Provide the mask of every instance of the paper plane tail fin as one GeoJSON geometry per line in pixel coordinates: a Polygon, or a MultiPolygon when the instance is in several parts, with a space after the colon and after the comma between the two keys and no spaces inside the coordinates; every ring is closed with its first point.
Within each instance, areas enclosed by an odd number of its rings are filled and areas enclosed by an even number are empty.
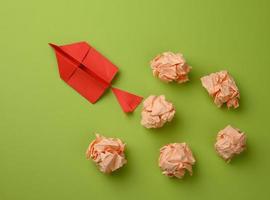
{"type": "Polygon", "coordinates": [[[112,88],[112,90],[118,101],[123,111],[127,113],[129,112],[133,112],[136,108],[141,102],[143,98],[141,97],[130,93],[116,88],[112,88]]]}

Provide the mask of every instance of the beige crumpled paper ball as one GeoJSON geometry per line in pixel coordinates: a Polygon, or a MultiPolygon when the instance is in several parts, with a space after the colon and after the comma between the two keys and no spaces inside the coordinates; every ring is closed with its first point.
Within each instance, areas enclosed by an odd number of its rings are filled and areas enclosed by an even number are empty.
{"type": "Polygon", "coordinates": [[[236,108],[239,107],[239,103],[240,95],[238,88],[233,78],[229,74],[228,72],[224,70],[225,71],[215,72],[217,73],[212,73],[209,75],[202,77],[201,80],[203,86],[207,91],[212,98],[213,96],[214,102],[218,107],[221,107],[225,102],[228,108],[232,107],[236,108]]]}
{"type": "Polygon", "coordinates": [[[159,128],[163,126],[166,122],[170,122],[173,118],[175,113],[175,109],[172,103],[171,103],[167,101],[166,100],[164,95],[157,96],[151,95],[143,102],[143,109],[141,113],[141,123],[144,127],[149,128],[159,128]]]}
{"type": "Polygon", "coordinates": [[[192,167],[195,163],[195,160],[193,156],[192,152],[186,143],[173,143],[164,146],[160,149],[159,166],[161,169],[163,174],[167,176],[172,177],[182,178],[185,174],[186,170],[192,175],[192,167]]]}
{"type": "Polygon", "coordinates": [[[124,149],[125,151],[125,145],[120,139],[116,138],[107,138],[98,134],[96,134],[96,139],[90,143],[90,144],[86,152],[86,155],[87,159],[92,159],[96,164],[99,168],[101,172],[108,173],[110,173],[120,168],[125,164],[128,162],[125,158],[124,149]]]}
{"type": "Polygon", "coordinates": [[[154,76],[160,78],[162,81],[169,82],[175,81],[179,83],[183,83],[189,81],[188,74],[190,72],[191,68],[186,62],[182,54],[179,53],[165,52],[161,54],[160,54],[153,59],[150,63],[152,71],[154,76]]]}
{"type": "Polygon", "coordinates": [[[239,154],[245,150],[246,146],[246,135],[238,129],[232,127],[232,126],[229,125],[226,127],[217,134],[216,142],[215,144],[215,148],[218,154],[225,160],[229,162],[235,155],[239,154]]]}

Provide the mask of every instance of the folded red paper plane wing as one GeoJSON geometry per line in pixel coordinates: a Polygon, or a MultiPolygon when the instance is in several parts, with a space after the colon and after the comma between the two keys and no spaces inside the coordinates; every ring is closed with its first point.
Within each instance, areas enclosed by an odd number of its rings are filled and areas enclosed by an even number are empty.
{"type": "MultiPolygon", "coordinates": [[[[106,89],[110,87],[111,82],[119,69],[104,56],[95,49],[85,42],[79,42],[71,44],[68,45],[58,46],[54,44],[49,44],[55,51],[58,64],[59,72],[61,78],[69,85],[93,104],[102,96],[106,89]]],[[[127,92],[114,88],[113,91],[117,98],[119,103],[124,111],[125,112],[132,112],[138,105],[141,102],[142,98],[127,92]]]]}
{"type": "Polygon", "coordinates": [[[59,73],[61,78],[69,85],[77,91],[88,100],[92,103],[95,103],[102,95],[109,86],[109,83],[107,83],[97,76],[94,72],[90,71],[86,71],[84,66],[81,64],[88,53],[91,47],[85,42],[76,43],[71,45],[59,46],[51,44],[55,51],[58,63],[59,73]]]}

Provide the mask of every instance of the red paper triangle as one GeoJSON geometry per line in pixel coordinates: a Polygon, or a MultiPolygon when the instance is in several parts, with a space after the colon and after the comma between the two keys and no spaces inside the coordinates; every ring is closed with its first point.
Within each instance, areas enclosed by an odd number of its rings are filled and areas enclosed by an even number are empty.
{"type": "Polygon", "coordinates": [[[102,95],[109,86],[109,84],[104,83],[90,75],[84,71],[80,68],[77,68],[77,69],[71,77],[67,83],[79,93],[89,101],[92,103],[95,103],[102,95]]]}
{"type": "Polygon", "coordinates": [[[90,45],[85,42],[77,42],[79,43],[75,43],[61,46],[58,47],[62,50],[78,62],[81,63],[87,54],[90,48],[91,48],[90,45]]]}
{"type": "Polygon", "coordinates": [[[105,82],[110,83],[115,76],[118,70],[118,69],[113,63],[100,53],[92,47],[89,51],[82,64],[87,68],[92,71],[98,76],[105,81],[105,82]]]}
{"type": "Polygon", "coordinates": [[[133,112],[140,103],[141,102],[143,98],[127,92],[116,88],[112,88],[112,90],[116,97],[121,107],[124,112],[133,112]]]}
{"type": "Polygon", "coordinates": [[[56,50],[55,52],[58,64],[59,73],[61,78],[65,81],[67,82],[71,76],[78,67],[76,64],[63,55],[63,54],[56,50]]]}

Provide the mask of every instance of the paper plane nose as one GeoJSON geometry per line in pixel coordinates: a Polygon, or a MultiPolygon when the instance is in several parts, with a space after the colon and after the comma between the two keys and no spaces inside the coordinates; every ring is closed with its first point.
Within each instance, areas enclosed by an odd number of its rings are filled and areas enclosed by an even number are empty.
{"type": "Polygon", "coordinates": [[[57,46],[58,48],[58,46],[52,43],[48,43],[51,47],[55,49],[57,46]]]}

